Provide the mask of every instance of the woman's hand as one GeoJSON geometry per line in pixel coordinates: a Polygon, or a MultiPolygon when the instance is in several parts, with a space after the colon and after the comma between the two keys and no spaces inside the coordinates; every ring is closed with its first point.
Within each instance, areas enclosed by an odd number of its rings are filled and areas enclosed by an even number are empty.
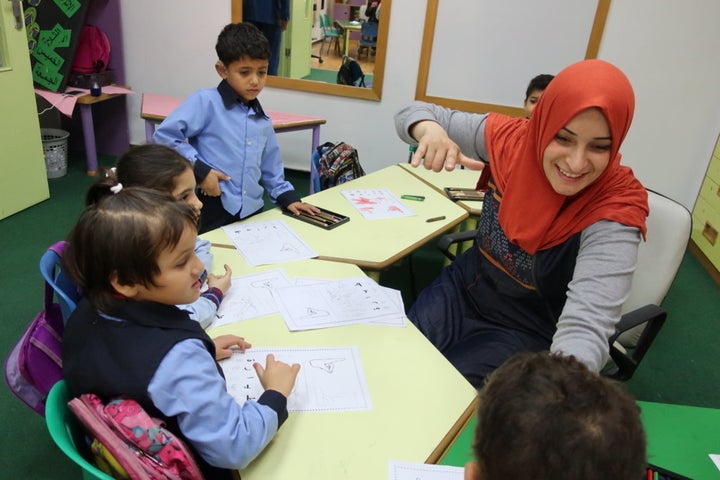
{"type": "Polygon", "coordinates": [[[419,141],[418,146],[411,160],[411,166],[416,167],[422,163],[425,168],[438,172],[444,168],[449,171],[454,170],[458,164],[473,170],[482,170],[485,165],[482,161],[472,159],[462,154],[458,145],[450,139],[445,130],[437,122],[426,120],[414,124],[410,130],[410,134],[419,141]]]}
{"type": "Polygon", "coordinates": [[[213,343],[214,341],[216,351],[215,356],[216,360],[221,360],[232,356],[233,350],[237,349],[243,352],[247,349],[251,348],[251,344],[245,341],[243,337],[228,334],[213,338],[213,343]]]}

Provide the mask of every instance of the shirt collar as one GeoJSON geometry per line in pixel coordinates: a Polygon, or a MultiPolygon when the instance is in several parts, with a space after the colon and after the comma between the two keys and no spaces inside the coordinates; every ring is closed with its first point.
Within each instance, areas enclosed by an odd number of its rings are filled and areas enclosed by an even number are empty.
{"type": "Polygon", "coordinates": [[[224,106],[228,109],[232,108],[235,104],[239,102],[248,107],[254,110],[255,113],[269,119],[269,117],[264,111],[258,99],[257,98],[249,102],[243,101],[227,82],[226,80],[222,80],[218,86],[217,89],[222,99],[224,106]]]}

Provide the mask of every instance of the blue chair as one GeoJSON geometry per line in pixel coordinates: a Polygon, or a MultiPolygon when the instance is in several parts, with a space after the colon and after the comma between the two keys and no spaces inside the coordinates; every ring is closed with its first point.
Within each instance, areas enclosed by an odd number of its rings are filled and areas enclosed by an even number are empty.
{"type": "Polygon", "coordinates": [[[78,288],[68,275],[62,271],[60,254],[58,252],[64,248],[63,241],[50,247],[41,257],[39,266],[40,272],[47,283],[51,285],[60,303],[63,319],[66,322],[82,297],[78,288]]]}
{"type": "Polygon", "coordinates": [[[373,53],[377,46],[378,27],[378,23],[364,22],[361,26],[361,37],[358,43],[357,57],[359,59],[363,50],[367,51],[368,60],[372,59],[373,53]]]}
{"type": "Polygon", "coordinates": [[[70,410],[67,405],[71,398],[65,381],[61,380],[55,384],[49,393],[46,404],[46,425],[51,437],[55,443],[68,458],[81,467],[84,480],[112,480],[112,477],[104,473],[82,455],[84,433],[82,427],[70,410]]]}

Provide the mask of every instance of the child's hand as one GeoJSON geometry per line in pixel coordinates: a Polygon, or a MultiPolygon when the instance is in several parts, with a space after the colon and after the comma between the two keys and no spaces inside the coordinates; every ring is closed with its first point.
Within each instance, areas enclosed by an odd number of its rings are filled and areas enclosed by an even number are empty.
{"type": "Polygon", "coordinates": [[[212,169],[201,183],[200,186],[200,191],[204,194],[208,196],[216,197],[221,195],[221,189],[220,191],[219,181],[222,180],[226,181],[231,179],[231,177],[220,171],[212,169]]]}
{"type": "Polygon", "coordinates": [[[301,202],[294,202],[287,207],[288,210],[295,215],[300,215],[301,211],[302,212],[313,215],[319,214],[321,212],[319,208],[313,205],[301,202]]]}
{"type": "Polygon", "coordinates": [[[227,334],[229,335],[222,335],[213,339],[216,350],[215,356],[216,360],[220,360],[231,357],[234,349],[231,347],[235,347],[242,352],[251,347],[251,344],[245,341],[246,340],[242,337],[227,334]]]}
{"type": "Polygon", "coordinates": [[[225,273],[221,275],[213,274],[209,274],[207,279],[207,283],[209,287],[213,288],[217,288],[221,290],[225,294],[231,285],[231,279],[232,271],[226,263],[224,266],[225,273]]]}
{"type": "Polygon", "coordinates": [[[287,398],[291,393],[295,383],[296,378],[300,369],[300,364],[289,365],[283,362],[275,360],[274,354],[267,354],[265,369],[260,363],[256,362],[253,365],[262,385],[265,390],[274,390],[282,394],[287,398]]]}

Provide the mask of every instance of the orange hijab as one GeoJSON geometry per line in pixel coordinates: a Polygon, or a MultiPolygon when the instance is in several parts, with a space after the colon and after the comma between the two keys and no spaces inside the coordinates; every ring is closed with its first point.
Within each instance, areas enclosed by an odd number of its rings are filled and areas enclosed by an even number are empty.
{"type": "Polygon", "coordinates": [[[634,108],[634,94],[628,79],[619,69],[602,60],[585,60],[568,66],[554,78],[543,94],[530,120],[508,117],[498,114],[490,114],[486,122],[485,138],[489,156],[491,172],[502,199],[499,211],[499,222],[509,240],[532,254],[559,244],[588,226],[602,219],[610,220],[639,228],[645,236],[645,219],[649,211],[646,191],[628,167],[621,166],[619,148],[631,124],[634,108]],[[543,153],[558,131],[580,112],[591,107],[600,108],[608,122],[612,138],[610,161],[606,169],[594,183],[572,197],[561,195],[553,190],[543,170],[543,153]]]}

